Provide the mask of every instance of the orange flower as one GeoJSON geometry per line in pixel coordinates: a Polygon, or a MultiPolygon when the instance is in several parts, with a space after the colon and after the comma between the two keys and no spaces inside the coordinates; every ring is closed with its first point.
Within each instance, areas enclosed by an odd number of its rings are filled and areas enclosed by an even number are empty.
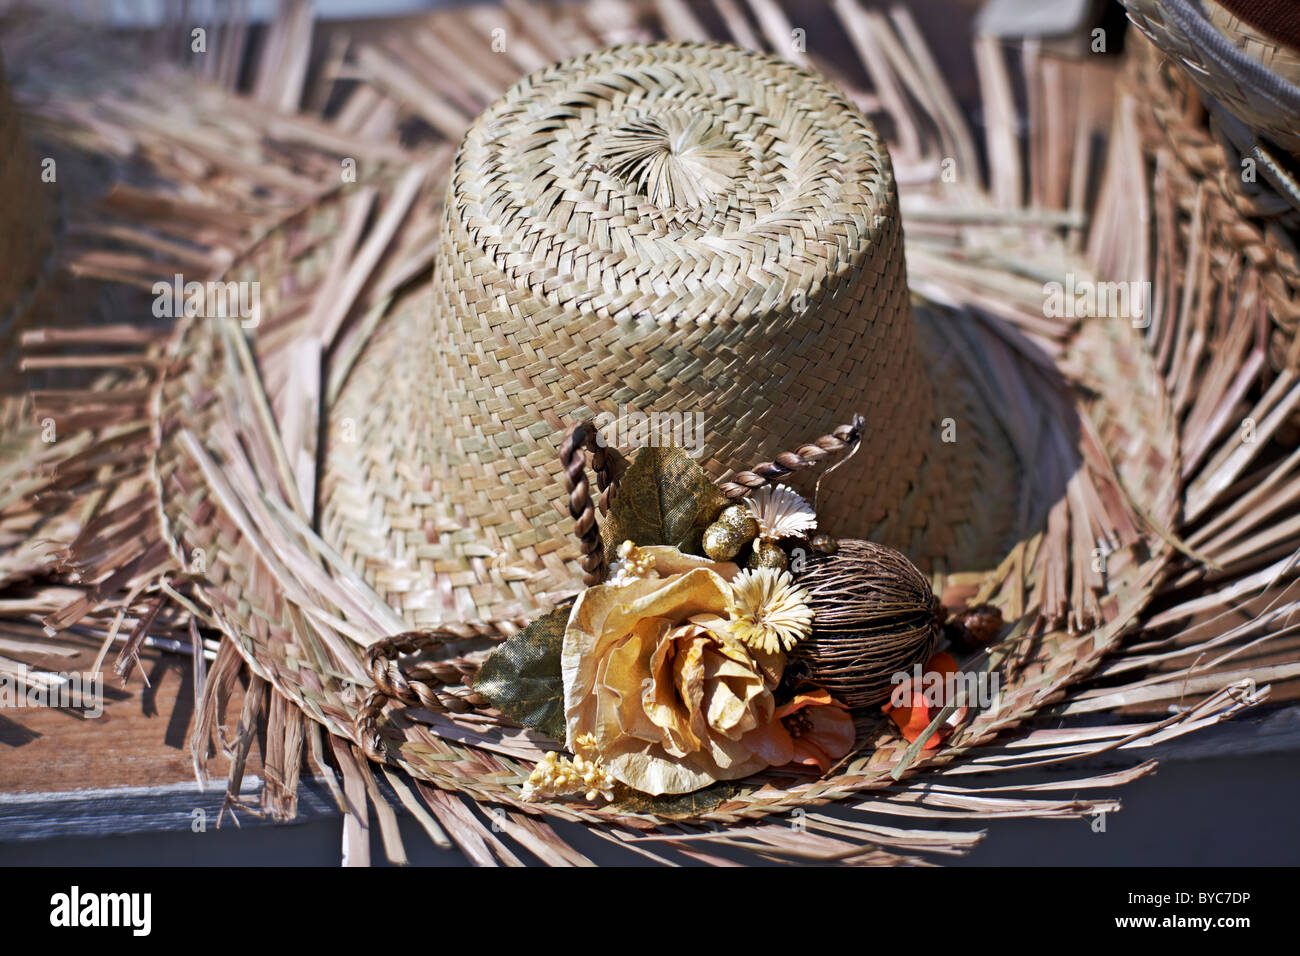
{"type": "Polygon", "coordinates": [[[822,773],[827,773],[836,762],[850,751],[855,741],[856,733],[853,721],[843,705],[833,699],[826,690],[818,688],[811,691],[797,694],[794,699],[775,710],[771,723],[747,734],[743,742],[773,767],[793,763],[817,766],[822,773]]]}
{"type": "MultiPolygon", "coordinates": [[[[958,672],[958,664],[952,656],[946,653],[937,653],[927,662],[919,686],[910,679],[898,687],[890,701],[883,705],[882,710],[892,718],[908,742],[916,741],[936,716],[950,701],[948,676],[958,672]],[[894,699],[910,697],[910,706],[896,705],[894,699]]],[[[967,707],[958,708],[923,744],[922,750],[935,749],[966,716],[967,707]]]]}

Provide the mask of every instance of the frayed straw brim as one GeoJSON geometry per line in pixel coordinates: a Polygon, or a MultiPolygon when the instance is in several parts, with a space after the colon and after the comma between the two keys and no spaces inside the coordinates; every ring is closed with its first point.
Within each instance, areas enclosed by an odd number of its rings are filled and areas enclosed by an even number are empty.
{"type": "MultiPolygon", "coordinates": [[[[949,152],[974,163],[970,138],[905,12],[892,21],[841,2],[835,6],[877,88],[861,102],[884,112],[897,139],[912,286],[943,306],[935,334],[960,343],[949,359],[969,364],[1015,455],[1061,477],[1067,492],[990,573],[968,578],[936,568],[936,591],[952,602],[992,598],[1017,625],[986,659],[1005,679],[1000,708],[977,716],[934,755],[922,757],[875,719],[860,722],[860,751],[822,781],[770,771],[714,805],[694,805],[698,820],[732,824],[718,834],[679,828],[648,840],[635,835],[662,822],[640,810],[519,802],[519,785],[548,742],[503,724],[463,684],[500,628],[464,627],[465,640],[427,667],[428,705],[391,712],[385,730],[407,777],[383,771],[436,840],[449,836],[478,862],[516,862],[520,848],[551,864],[583,860],[537,813],[608,824],[592,831],[653,860],[687,851],[709,861],[708,840],[722,839],[772,857],[898,862],[927,849],[961,850],[970,836],[878,826],[901,811],[935,819],[968,812],[1076,815],[1115,805],[1106,799],[1010,798],[995,811],[977,787],[945,785],[942,801],[927,795],[936,779],[1068,759],[1170,737],[1226,717],[1248,704],[1224,661],[1204,668],[1194,655],[1256,641],[1258,634],[1213,618],[1234,597],[1222,591],[1197,608],[1211,619],[1189,645],[1183,666],[1148,677],[1144,665],[1162,652],[1139,639],[1142,607],[1162,595],[1171,556],[1182,558],[1183,428],[1169,383],[1194,390],[1208,366],[1188,358],[1172,378],[1127,322],[1047,321],[1042,314],[1042,275],[1087,267],[1072,256],[1081,238],[1089,152],[1034,138],[1025,163],[1018,155],[1005,61],[991,41],[977,40],[994,168],[991,196],[969,180],[941,183],[937,159],[949,152]],[[803,830],[748,820],[866,791],[881,791],[851,824],[809,818],[803,830]],[[1033,717],[1098,714],[1172,699],[1187,708],[1171,718],[1012,731],[1033,717]],[[1028,384],[1044,376],[1059,376],[1088,398],[1079,407],[1061,398],[1037,409],[1025,396],[1070,393],[1028,384]],[[1057,448],[1054,420],[1073,407],[1082,425],[1078,447],[1057,448]],[[502,833],[491,829],[460,798],[504,806],[502,833]],[[1106,684],[1080,684],[1109,652],[1106,684]],[[1104,579],[1094,567],[1098,539],[1110,554],[1104,579]],[[1021,206],[1026,182],[1036,212],[1021,206]]],[[[129,129],[145,153],[198,190],[183,208],[136,198],[115,208],[135,225],[115,236],[152,241],[151,231],[212,218],[201,255],[281,278],[288,305],[248,343],[231,322],[197,335],[192,324],[166,349],[141,343],[118,390],[82,400],[95,450],[64,456],[58,478],[82,522],[68,549],[68,575],[89,585],[83,598],[46,618],[51,629],[103,621],[106,604],[128,599],[107,637],[129,635],[122,663],[174,601],[226,636],[205,686],[204,718],[196,729],[196,766],[205,762],[214,722],[242,660],[256,674],[245,725],[267,718],[272,811],[289,814],[303,747],[325,726],[352,812],[353,855],[373,782],[355,743],[352,721],[368,683],[362,661],[363,645],[409,625],[328,523],[315,514],[319,424],[347,385],[349,370],[375,334],[428,307],[418,282],[436,250],[438,151],[407,173],[378,159],[357,189],[331,187],[340,142],[376,153],[391,150],[398,119],[413,112],[452,143],[458,125],[506,84],[500,60],[473,58],[452,77],[435,68],[430,46],[451,35],[488,37],[496,11],[441,14],[423,31],[352,52],[356,97],[326,121],[265,116],[250,126],[232,121],[230,108],[168,94],[174,121],[223,127],[228,152],[204,157],[216,174],[194,183],[167,132],[117,103],[92,105],[100,134],[129,129]],[[280,166],[286,141],[292,167],[315,172],[315,196],[294,200],[280,166]],[[247,222],[211,217],[217,207],[251,217],[247,222]],[[278,121],[283,140],[261,135],[278,121]]],[[[587,47],[652,31],[687,37],[707,32],[681,4],[640,20],[619,4],[592,13],[513,12],[515,73],[587,47]]],[[[126,260],[81,249],[72,266],[146,287],[176,264],[168,245],[136,240],[126,260]]],[[[1062,64],[1029,59],[1033,122],[1063,114],[1062,64]]],[[[733,39],[789,36],[776,6],[758,3],[724,18],[733,39]]],[[[54,367],[55,336],[30,335],[30,368],[54,367]]],[[[268,68],[259,84],[297,104],[303,88],[268,68]]],[[[1123,774],[1069,782],[1069,790],[1120,784],[1150,770],[1144,763],[1123,774]]],[[[374,802],[390,855],[401,856],[389,810],[374,802]]],[[[303,43],[301,25],[289,17],[275,28],[282,44],[303,43]]],[[[1091,237],[1122,234],[1126,223],[1113,215],[1092,225],[1091,237]]],[[[1239,582],[1266,597],[1286,575],[1239,582]]],[[[1212,453],[1234,444],[1220,432],[1210,439],[1212,453]]],[[[817,60],[834,75],[857,67],[817,60]]],[[[82,130],[75,116],[60,132],[82,130]]],[[[1222,495],[1208,509],[1226,514],[1222,495]]]]}

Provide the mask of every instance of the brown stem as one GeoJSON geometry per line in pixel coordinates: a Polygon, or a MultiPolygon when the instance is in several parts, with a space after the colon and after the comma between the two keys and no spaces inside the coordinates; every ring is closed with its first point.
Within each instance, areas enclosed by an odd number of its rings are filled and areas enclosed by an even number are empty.
{"type": "Polygon", "coordinates": [[[477,669],[477,665],[460,657],[403,665],[398,658],[403,655],[432,653],[449,640],[487,634],[499,634],[500,630],[488,625],[466,624],[428,632],[404,632],[381,640],[367,648],[364,664],[375,685],[368,693],[354,720],[356,736],[367,756],[382,763],[388,755],[377,725],[389,701],[396,700],[408,706],[421,706],[435,713],[461,713],[478,707],[487,708],[491,705],[466,685],[477,669]]]}
{"type": "Polygon", "coordinates": [[[600,509],[605,512],[613,502],[616,486],[614,479],[614,456],[597,442],[597,431],[590,420],[577,423],[567,434],[560,447],[560,459],[564,473],[565,488],[569,496],[569,512],[574,521],[574,531],[579,540],[581,553],[579,562],[584,571],[583,580],[588,587],[599,583],[605,578],[606,556],[597,521],[597,510],[592,498],[584,464],[584,450],[590,451],[592,468],[596,474],[598,489],[604,494],[600,509]]]}
{"type": "Polygon", "coordinates": [[[779,481],[796,471],[810,468],[822,464],[827,457],[850,449],[860,440],[861,420],[856,418],[854,424],[839,425],[832,432],[798,448],[794,451],[779,453],[774,461],[760,463],[751,470],[737,473],[719,486],[724,495],[731,499],[747,497],[754,491],[767,484],[779,481]]]}

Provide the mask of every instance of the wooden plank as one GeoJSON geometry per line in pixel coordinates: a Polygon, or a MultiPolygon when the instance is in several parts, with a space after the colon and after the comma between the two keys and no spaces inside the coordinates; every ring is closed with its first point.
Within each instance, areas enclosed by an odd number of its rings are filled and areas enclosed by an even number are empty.
{"type": "MultiPolygon", "coordinates": [[[[193,667],[189,656],[146,649],[140,655],[141,668],[124,688],[110,670],[104,671],[102,715],[95,719],[71,711],[46,708],[9,708],[0,710],[0,790],[8,794],[43,793],[128,787],[170,786],[195,781],[188,748],[194,718],[193,667]]],[[[90,672],[99,645],[90,639],[62,636],[51,644],[76,651],[75,656],[22,655],[32,669],[69,673],[90,672]]],[[[260,748],[254,746],[246,772],[260,776],[262,769],[260,748]]],[[[220,754],[210,761],[211,776],[224,778],[228,764],[220,754]]],[[[240,712],[242,693],[235,692],[227,718],[234,721],[240,712]]]]}

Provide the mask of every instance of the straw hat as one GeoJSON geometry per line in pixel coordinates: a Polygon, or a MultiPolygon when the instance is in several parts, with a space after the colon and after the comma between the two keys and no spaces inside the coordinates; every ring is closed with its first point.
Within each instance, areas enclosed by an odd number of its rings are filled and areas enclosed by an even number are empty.
{"type": "Polygon", "coordinates": [[[48,180],[52,160],[33,154],[19,111],[14,103],[0,61],[0,141],[6,145],[0,160],[0,194],[5,200],[5,213],[0,219],[0,260],[6,264],[0,279],[0,453],[0,541],[0,584],[30,573],[31,568],[51,560],[51,550],[43,539],[54,534],[55,520],[28,513],[23,495],[32,488],[31,470],[48,466],[57,453],[50,443],[48,431],[40,421],[33,421],[31,402],[20,371],[20,336],[36,314],[48,310],[55,297],[49,291],[60,215],[53,197],[56,189],[48,180]]]}
{"type": "MultiPolygon", "coordinates": [[[[262,678],[341,739],[366,739],[378,722],[384,757],[440,788],[529,810],[518,790],[543,741],[518,732],[471,689],[482,649],[581,588],[582,572],[556,451],[570,423],[619,408],[703,415],[702,464],[726,489],[817,473],[839,427],[864,412],[861,450],[823,484],[820,507],[841,534],[892,543],[930,571],[943,598],[993,600],[1014,624],[999,708],[979,715],[938,759],[945,760],[1027,718],[1110,649],[1149,597],[1173,549],[1144,525],[1173,518],[1177,445],[1164,396],[1129,318],[1059,328],[1047,317],[1027,336],[992,313],[984,323],[930,300],[908,308],[900,219],[888,156],[869,123],[819,77],[774,58],[720,45],[665,43],[616,46],[546,68],[522,80],[471,126],[444,182],[426,169],[376,172],[361,198],[341,189],[275,227],[226,276],[263,282],[260,324],[246,338],[236,321],[182,319],[159,388],[156,474],[168,542],[218,625],[262,678]],[[404,252],[379,269],[364,320],[338,341],[331,313],[350,250],[380,249],[392,234],[382,226],[407,207],[413,219],[398,240],[408,252],[439,230],[431,283],[402,286],[404,252]],[[301,404],[319,394],[326,411],[319,454],[290,460],[283,446],[312,449],[301,404]],[[379,238],[359,240],[358,223],[379,202],[379,238]],[[386,655],[419,651],[428,658],[410,671],[386,655]],[[317,377],[323,342],[334,340],[328,380],[317,377]],[[258,425],[279,419],[280,437],[258,425]]],[[[725,803],[692,803],[691,815],[733,822],[888,784],[918,755],[873,723],[871,752],[812,788],[763,778],[725,803]]],[[[575,820],[656,821],[667,809],[549,805],[544,812],[575,820]]],[[[1010,277],[1007,295],[1041,303],[1042,282],[1010,277]]]]}
{"type": "MultiPolygon", "coordinates": [[[[1178,214],[1158,220],[1161,244],[1172,241],[1176,231],[1179,262],[1195,262],[1187,255],[1193,243],[1201,243],[1221,266],[1226,286],[1242,280],[1249,289],[1258,280],[1266,307],[1267,353],[1271,367],[1279,373],[1294,366],[1300,356],[1300,201],[1300,187],[1285,161],[1279,161],[1276,149],[1262,144],[1253,130],[1217,108],[1207,114],[1196,72],[1184,69],[1142,35],[1131,41],[1122,89],[1141,103],[1135,114],[1143,152],[1160,163],[1172,194],[1178,196],[1178,214]]],[[[1292,413],[1291,420],[1300,424],[1300,415],[1292,413]]]]}
{"type": "MultiPolygon", "coordinates": [[[[40,167],[27,142],[19,117],[3,78],[3,62],[0,60],[0,140],[6,144],[5,154],[0,162],[0,195],[11,197],[18,207],[7,212],[0,230],[0,255],[8,265],[0,282],[0,353],[8,364],[15,351],[15,324],[48,267],[54,213],[48,190],[30,188],[33,176],[39,177],[40,167]]],[[[3,394],[14,391],[17,383],[5,375],[3,394]]]]}
{"type": "MultiPolygon", "coordinates": [[[[416,36],[425,53],[449,35],[448,62],[474,61],[439,100],[365,47],[357,53],[364,85],[333,126],[196,94],[193,124],[222,130],[208,207],[182,207],[168,225],[236,199],[246,214],[267,189],[315,191],[293,211],[267,203],[225,279],[261,283],[260,323],[182,316],[165,347],[145,341],[131,365],[159,373],[142,414],[138,387],[123,391],[106,451],[144,447],[128,424],[144,414],[150,438],[143,477],[98,454],[60,482],[96,493],[111,479],[126,501],[97,511],[68,558],[89,588],[85,598],[45,618],[51,628],[67,627],[110,598],[134,613],[174,601],[223,636],[195,724],[195,762],[200,767],[241,667],[252,671],[244,727],[266,710],[268,806],[290,809],[304,747],[319,767],[323,727],[354,818],[378,792],[360,750],[377,730],[386,779],[432,835],[445,831],[479,862],[514,857],[463,801],[491,804],[504,832],[549,863],[582,858],[535,816],[599,823],[610,840],[681,817],[729,825],[873,790],[920,795],[929,773],[988,748],[1001,760],[1053,761],[1158,732],[1162,740],[1247,706],[1221,687],[1167,720],[997,738],[1050,707],[1054,726],[1072,713],[1104,714],[1137,700],[1184,701],[1186,672],[1077,690],[1107,653],[1118,671],[1142,673],[1152,648],[1120,646],[1164,581],[1175,552],[1183,462],[1163,366],[1132,321],[1044,309],[1044,276],[1090,280],[1073,219],[1051,181],[1069,182],[1031,140],[1032,189],[1058,217],[1020,207],[1011,161],[992,165],[996,201],[969,175],[949,184],[918,166],[906,109],[892,109],[918,206],[907,214],[910,313],[889,160],[871,128],[823,81],[770,57],[690,43],[615,48],[535,71],[472,126],[454,165],[448,154],[384,155],[402,113],[371,88],[394,89],[449,141],[462,139],[457,116],[504,72],[507,59],[474,58],[475,42],[457,10],[416,36]],[[863,410],[871,440],[823,483],[818,509],[853,532],[896,544],[923,566],[946,605],[993,602],[1012,626],[994,650],[964,663],[1002,676],[998,707],[975,713],[934,752],[911,747],[880,714],[857,714],[857,750],[823,779],[770,771],[673,807],[522,801],[522,782],[554,742],[508,721],[473,690],[485,650],[581,585],[581,568],[553,452],[571,415],[616,410],[623,393],[684,412],[713,399],[733,415],[705,415],[702,464],[727,487],[779,476],[814,483],[851,414],[863,410]],[[743,246],[727,246],[724,225],[796,203],[743,246]],[[610,122],[616,105],[653,94],[690,105],[610,122]],[[702,250],[744,250],[717,260],[717,293],[691,271],[702,250]],[[361,182],[334,185],[341,150],[364,152],[361,182]],[[585,225],[588,245],[546,240],[560,223],[585,225]],[[708,103],[710,89],[735,87],[731,104],[708,103]],[[603,63],[633,61],[591,83],[603,63]],[[703,225],[706,208],[723,223],[713,235],[703,225]],[[741,199],[741,173],[757,177],[741,199]]],[[[537,14],[521,24],[508,61],[528,69],[618,33],[697,34],[683,4],[661,22],[614,3],[598,30],[537,14]]],[[[851,5],[836,6],[879,88],[902,82],[961,164],[975,154],[938,78],[887,70],[862,52],[897,36],[851,5]]],[[[730,832],[763,851],[893,861],[900,857],[864,847],[884,830],[830,831],[810,816],[806,833],[778,825],[730,832]]],[[[954,836],[889,830],[893,849],[960,845],[954,836]]],[[[1093,233],[1118,250],[1133,224],[1112,214],[1093,233]]],[[[1083,136],[1055,140],[1066,168],[1087,160],[1083,136]]],[[[990,152],[1006,157],[1002,114],[990,108],[990,152]]],[[[1149,771],[1147,765],[1068,786],[1108,786],[1149,771]]],[[[1198,389],[1196,363],[1178,363],[1180,395],[1198,389]]],[[[181,184],[198,181],[193,162],[161,164],[181,184]]],[[[151,128],[130,111],[109,114],[150,141],[151,128]]],[[[616,488],[618,464],[606,455],[602,475],[616,488]]],[[[1216,645],[1211,625],[1188,653],[1216,645]]],[[[988,810],[974,791],[952,804],[988,810]]],[[[375,799],[388,846],[392,815],[375,799]]],[[[1085,799],[1062,812],[1115,806],[1085,799]]],[[[122,654],[150,628],[146,613],[122,654]]]]}
{"type": "Polygon", "coordinates": [[[1229,7],[1214,0],[1201,0],[1205,15],[1236,47],[1294,85],[1300,86],[1300,21],[1293,12],[1286,16],[1281,15],[1277,7],[1255,6],[1251,3],[1238,0],[1229,7]],[[1253,16],[1253,21],[1243,18],[1242,13],[1253,16]]]}

